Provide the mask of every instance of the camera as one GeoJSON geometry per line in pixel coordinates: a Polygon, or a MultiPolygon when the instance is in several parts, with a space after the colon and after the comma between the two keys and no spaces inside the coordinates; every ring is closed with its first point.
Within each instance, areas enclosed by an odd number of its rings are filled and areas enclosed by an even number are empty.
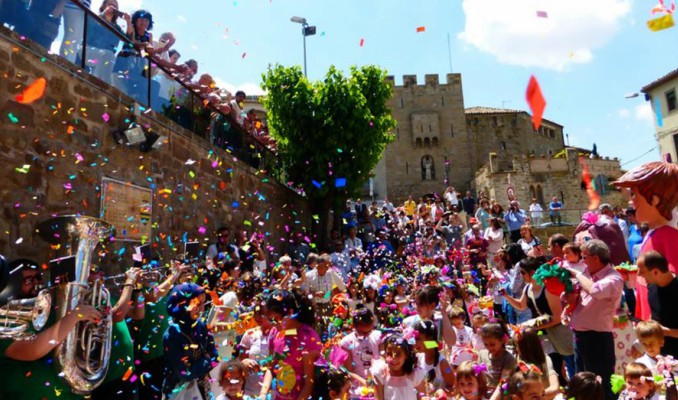
{"type": "Polygon", "coordinates": [[[122,11],[118,10],[116,10],[116,17],[121,18],[125,17],[124,16],[124,13],[122,11]]]}

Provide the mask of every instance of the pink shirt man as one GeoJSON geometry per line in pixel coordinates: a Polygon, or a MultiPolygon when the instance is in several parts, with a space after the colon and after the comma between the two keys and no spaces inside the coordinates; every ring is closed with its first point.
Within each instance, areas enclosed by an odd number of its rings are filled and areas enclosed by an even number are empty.
{"type": "Polygon", "coordinates": [[[623,289],[623,279],[621,275],[613,269],[612,265],[607,265],[595,274],[591,275],[587,269],[582,273],[594,281],[591,292],[589,294],[582,289],[579,300],[571,318],[571,327],[576,331],[586,331],[609,332],[613,332],[613,319],[617,309],[620,305],[621,297],[623,289]]]}

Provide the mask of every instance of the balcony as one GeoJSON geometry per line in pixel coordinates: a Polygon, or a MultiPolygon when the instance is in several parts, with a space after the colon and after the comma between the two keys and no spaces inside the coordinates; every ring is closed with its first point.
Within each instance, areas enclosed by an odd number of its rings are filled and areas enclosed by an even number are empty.
{"type": "MultiPolygon", "coordinates": [[[[69,27],[70,40],[64,42],[58,55],[47,53],[59,31],[60,18],[52,18],[39,10],[43,2],[33,1],[29,9],[25,9],[23,1],[7,1],[0,3],[0,35],[18,49],[26,50],[43,57],[43,62],[52,62],[100,88],[119,100],[135,114],[150,118],[178,133],[203,142],[206,147],[218,147],[257,170],[262,170],[284,184],[281,165],[274,151],[276,145],[268,136],[264,125],[247,120],[245,115],[238,115],[227,93],[209,89],[212,82],[190,81],[197,71],[197,62],[194,69],[186,65],[173,65],[168,61],[146,52],[142,44],[132,42],[116,25],[97,15],[76,1],[65,0],[82,19],[81,29],[69,27]],[[35,21],[46,21],[43,25],[35,21]]],[[[134,116],[125,128],[131,128],[136,125],[134,116]]],[[[121,142],[127,140],[124,135],[120,135],[121,142]]]]}

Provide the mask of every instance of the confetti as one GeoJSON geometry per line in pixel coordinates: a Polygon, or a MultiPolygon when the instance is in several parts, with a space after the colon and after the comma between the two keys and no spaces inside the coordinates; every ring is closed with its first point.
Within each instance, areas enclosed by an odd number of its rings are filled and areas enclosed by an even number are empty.
{"type": "Polygon", "coordinates": [[[538,82],[535,76],[533,74],[529,81],[526,93],[526,98],[532,112],[533,113],[532,118],[533,124],[535,131],[539,130],[541,123],[546,103],[542,93],[538,82]]]}
{"type": "Polygon", "coordinates": [[[192,165],[196,163],[196,161],[191,159],[188,159],[185,163],[185,165],[192,165]]]}
{"type": "Polygon", "coordinates": [[[8,117],[12,123],[17,124],[19,121],[19,119],[10,112],[9,114],[8,112],[8,117]]]}
{"type": "Polygon", "coordinates": [[[359,44],[360,47],[363,47],[365,41],[364,38],[361,38],[359,44]]]}
{"type": "Polygon", "coordinates": [[[536,13],[538,18],[548,18],[548,15],[546,11],[537,11],[536,13]]]}
{"type": "Polygon", "coordinates": [[[674,26],[674,21],[671,13],[667,15],[654,19],[647,21],[647,25],[650,30],[655,32],[658,31],[670,28],[674,26]]]}
{"type": "Polygon", "coordinates": [[[314,180],[312,180],[312,183],[316,188],[321,189],[322,187],[322,183],[318,182],[314,180]]]}
{"type": "Polygon", "coordinates": [[[47,82],[44,77],[39,78],[25,89],[23,92],[15,97],[16,101],[22,104],[30,104],[36,101],[41,98],[44,94],[47,82]]]}
{"type": "Polygon", "coordinates": [[[416,32],[419,33],[424,32],[426,31],[426,27],[424,26],[420,26],[416,28],[416,32]]]}
{"type": "Polygon", "coordinates": [[[289,329],[285,331],[285,335],[288,336],[293,336],[297,335],[297,330],[295,329],[289,329]]]}
{"type": "Polygon", "coordinates": [[[439,346],[438,342],[434,341],[425,341],[424,344],[427,350],[428,349],[434,349],[439,347],[439,346]]]}
{"type": "Polygon", "coordinates": [[[335,187],[337,188],[341,188],[346,187],[347,182],[346,178],[336,178],[335,181],[335,187]]]}
{"type": "Polygon", "coordinates": [[[108,113],[104,113],[103,115],[102,113],[102,117],[103,121],[108,122],[109,122],[110,118],[109,114],[108,113]]]}
{"type": "Polygon", "coordinates": [[[242,55],[242,59],[245,59],[246,57],[246,53],[245,51],[242,55]]]}

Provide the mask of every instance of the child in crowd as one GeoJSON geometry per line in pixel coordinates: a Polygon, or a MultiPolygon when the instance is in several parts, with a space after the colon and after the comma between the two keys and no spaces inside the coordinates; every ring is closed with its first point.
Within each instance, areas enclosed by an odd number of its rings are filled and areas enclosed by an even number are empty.
{"type": "Polygon", "coordinates": [[[452,324],[456,337],[456,343],[454,347],[459,348],[463,348],[472,347],[472,342],[473,330],[471,327],[464,325],[466,318],[466,312],[462,309],[458,307],[452,307],[450,314],[450,320],[452,324]]]}
{"type": "Polygon", "coordinates": [[[314,384],[314,390],[310,400],[345,400],[351,386],[349,374],[339,369],[325,366],[316,369],[314,384]]]}
{"type": "Polygon", "coordinates": [[[544,352],[540,338],[537,330],[533,328],[528,327],[516,334],[515,340],[517,353],[520,361],[530,364],[536,365],[542,372],[541,379],[545,388],[545,399],[549,400],[554,398],[560,393],[558,376],[553,367],[552,361],[544,352]]]}
{"type": "Polygon", "coordinates": [[[415,348],[418,354],[419,365],[426,373],[427,394],[432,394],[441,389],[450,394],[451,394],[455,386],[455,377],[446,358],[440,351],[437,339],[438,335],[437,329],[434,323],[429,320],[424,320],[415,325],[414,330],[416,339],[415,348]]]}
{"type": "Polygon", "coordinates": [[[619,399],[622,400],[655,400],[659,399],[659,394],[651,370],[643,364],[633,362],[626,366],[624,375],[625,387],[621,393],[619,399]]]}
{"type": "Polygon", "coordinates": [[[344,363],[344,367],[351,373],[351,377],[360,384],[353,386],[357,389],[361,386],[367,385],[368,373],[371,366],[374,361],[379,359],[379,347],[381,336],[381,331],[374,329],[374,316],[368,308],[361,306],[352,313],[354,330],[340,341],[340,346],[348,355],[344,363]]]}
{"type": "Polygon", "coordinates": [[[644,365],[651,370],[654,375],[658,374],[657,367],[657,359],[664,344],[664,332],[661,325],[655,321],[640,321],[636,327],[636,333],[639,341],[644,351],[644,355],[634,361],[644,365]]]}
{"type": "Polygon", "coordinates": [[[496,388],[502,379],[508,379],[516,368],[517,364],[515,357],[506,350],[505,345],[506,333],[500,324],[496,323],[488,323],[481,328],[479,332],[486,349],[479,351],[479,362],[487,365],[488,371],[488,385],[492,390],[496,388]]]}
{"type": "Polygon", "coordinates": [[[356,311],[358,304],[362,304],[362,293],[360,283],[358,280],[351,278],[347,285],[348,301],[351,312],[356,311]]]}
{"type": "Polygon", "coordinates": [[[486,366],[470,361],[465,361],[459,365],[456,375],[458,392],[459,392],[459,400],[483,400],[489,398],[487,394],[488,390],[486,371],[487,370],[486,366]]]}
{"type": "Polygon", "coordinates": [[[564,261],[565,265],[578,271],[579,272],[585,272],[586,267],[582,260],[581,251],[579,244],[570,242],[563,246],[564,261]]]}
{"type": "Polygon", "coordinates": [[[232,360],[222,365],[219,375],[219,383],[223,393],[218,396],[215,400],[246,400],[251,398],[244,394],[245,381],[247,368],[240,360],[232,360]]]}
{"type": "Polygon", "coordinates": [[[605,396],[601,378],[592,372],[579,372],[573,376],[569,383],[568,387],[565,393],[565,398],[575,400],[604,400],[605,396]]]}
{"type": "MultiPolygon", "coordinates": [[[[435,311],[439,303],[439,296],[441,292],[441,288],[429,285],[426,285],[418,290],[415,295],[415,299],[417,315],[410,316],[404,319],[402,324],[403,328],[408,328],[412,329],[417,323],[423,320],[432,320],[436,325],[439,334],[448,346],[454,346],[456,341],[455,335],[450,322],[449,317],[446,312],[441,314],[435,311]]],[[[443,305],[443,310],[448,306],[447,297],[443,294],[442,298],[446,300],[443,305]]]]}
{"type": "MultiPolygon", "coordinates": [[[[541,376],[542,374],[538,367],[530,364],[526,364],[522,363],[519,371],[515,372],[509,379],[502,397],[503,400],[529,400],[544,399],[544,387],[541,376]]],[[[500,386],[497,390],[503,390],[500,386]]]]}
{"type": "Polygon", "coordinates": [[[481,350],[485,349],[485,346],[479,332],[481,328],[485,325],[489,323],[489,317],[485,314],[480,311],[472,315],[472,324],[474,332],[472,336],[471,341],[473,348],[477,350],[481,350]]]}
{"type": "MultiPolygon", "coordinates": [[[[376,316],[377,302],[377,291],[381,281],[378,276],[372,275],[368,275],[363,282],[364,290],[362,298],[363,298],[363,304],[376,316]]],[[[375,320],[375,326],[376,324],[376,318],[375,320]]]]}
{"type": "Polygon", "coordinates": [[[375,396],[376,400],[418,400],[418,393],[425,393],[425,372],[417,366],[417,357],[413,346],[408,343],[401,335],[392,334],[383,341],[384,357],[374,362],[370,370],[375,386],[375,396]]]}

